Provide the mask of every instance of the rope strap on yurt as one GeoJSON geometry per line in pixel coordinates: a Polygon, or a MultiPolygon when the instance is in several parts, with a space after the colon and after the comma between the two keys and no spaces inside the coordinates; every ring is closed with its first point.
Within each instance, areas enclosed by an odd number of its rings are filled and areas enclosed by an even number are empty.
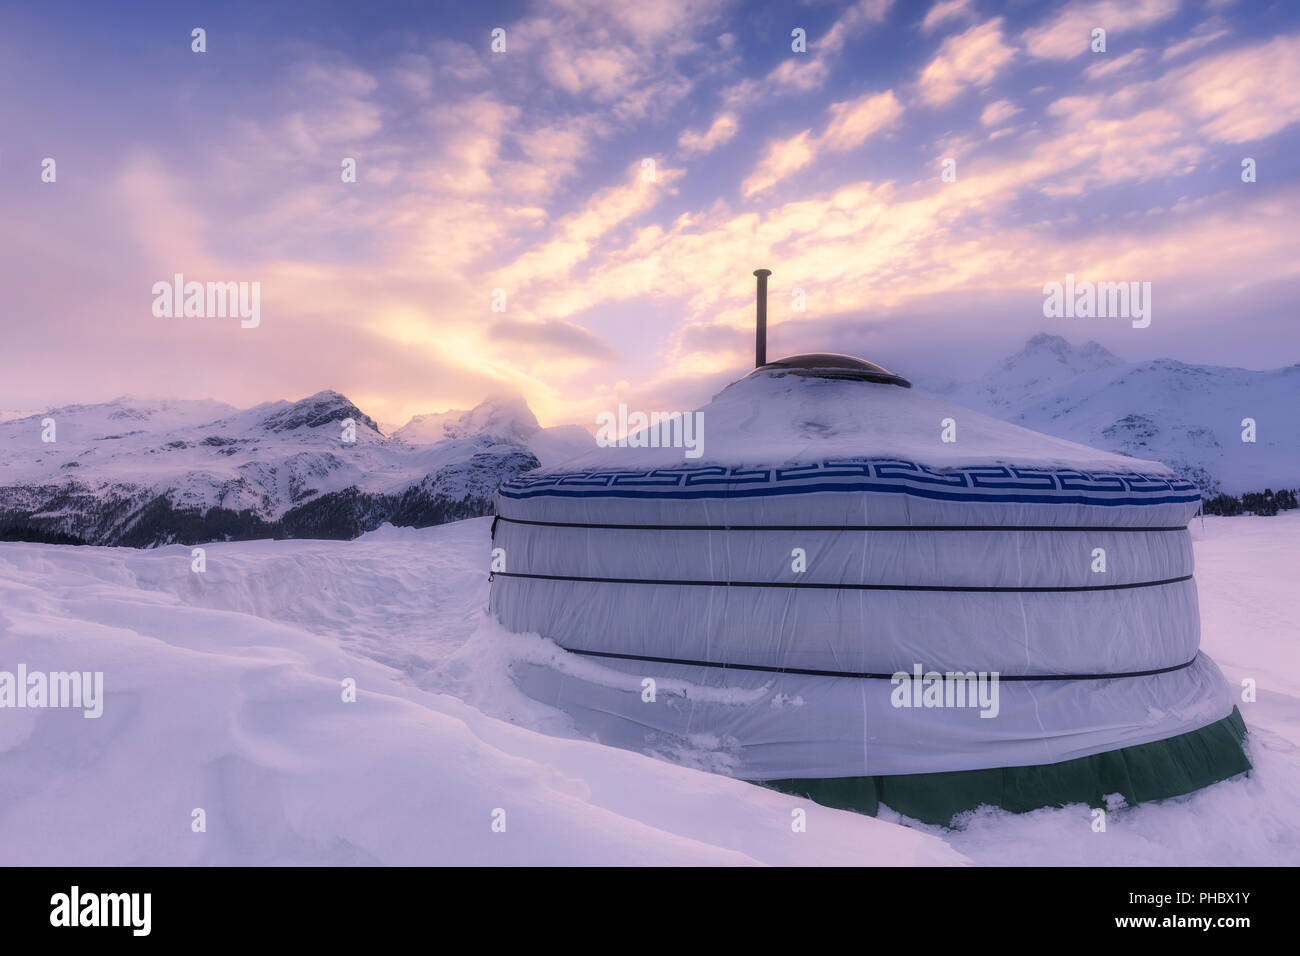
{"type": "MultiPolygon", "coordinates": [[[[897,675],[893,673],[859,672],[718,662],[637,655],[580,649],[557,645],[567,652],[583,656],[677,665],[810,676],[865,679],[892,679],[897,675]]],[[[1116,679],[1152,676],[1186,669],[1196,662],[1194,658],[1183,663],[1149,670],[1092,674],[1038,675],[998,675],[998,681],[1060,681],[1116,679]]],[[[958,670],[953,673],[979,673],[976,669],[958,670]]]]}
{"type": "Polygon", "coordinates": [[[796,525],[662,524],[622,524],[548,521],[512,518],[498,515],[493,522],[494,534],[496,522],[547,527],[576,528],[603,530],[705,531],[852,532],[985,532],[1006,531],[1037,532],[1171,532],[1187,530],[1187,526],[1142,526],[1138,527],[1116,526],[944,525],[828,525],[822,526],[796,525]]]}
{"type": "Polygon", "coordinates": [[[1191,580],[1192,574],[1156,581],[1119,584],[1076,586],[1027,586],[1023,587],[997,586],[915,585],[813,582],[778,582],[714,581],[595,577],[541,574],[520,572],[496,572],[494,577],[610,584],[638,584],[676,586],[807,589],[825,590],[902,591],[981,593],[1063,593],[1126,590],[1170,585],[1191,580]]]}

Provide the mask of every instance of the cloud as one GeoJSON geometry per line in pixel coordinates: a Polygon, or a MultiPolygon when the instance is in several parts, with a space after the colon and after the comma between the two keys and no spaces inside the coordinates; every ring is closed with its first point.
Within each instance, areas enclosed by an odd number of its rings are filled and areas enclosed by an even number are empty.
{"type": "Polygon", "coordinates": [[[871,134],[895,125],[903,114],[903,108],[891,89],[879,94],[868,94],[853,100],[833,104],[830,108],[831,120],[819,143],[820,147],[833,150],[847,150],[862,144],[871,134]]]}
{"type": "Polygon", "coordinates": [[[543,60],[543,72],[551,82],[565,92],[575,95],[584,94],[589,95],[599,102],[611,102],[627,91],[639,75],[639,58],[636,52],[628,47],[576,49],[557,46],[548,48],[543,60]]]}
{"type": "Polygon", "coordinates": [[[547,240],[532,245],[527,252],[494,273],[493,282],[512,294],[538,281],[564,279],[593,252],[600,240],[617,227],[635,218],[654,206],[680,175],[680,171],[660,166],[656,169],[656,182],[643,182],[641,166],[637,163],[629,170],[628,181],[597,192],[583,206],[559,220],[547,240]]]}
{"type": "Polygon", "coordinates": [[[112,185],[111,194],[118,204],[126,226],[140,249],[151,261],[150,267],[166,271],[185,270],[196,272],[213,268],[214,263],[201,238],[209,232],[207,217],[189,202],[189,191],[182,177],[173,174],[154,151],[137,150],[131,154],[112,185]]]}
{"type": "Polygon", "coordinates": [[[1167,61],[1202,48],[1225,36],[1230,35],[1231,31],[1225,28],[1205,30],[1198,29],[1197,34],[1179,42],[1172,44],[1165,49],[1161,56],[1161,61],[1167,61]]]}
{"type": "Polygon", "coordinates": [[[938,0],[927,13],[921,24],[921,30],[928,33],[932,32],[942,25],[952,20],[959,19],[965,19],[973,13],[972,6],[972,0],[938,0]]]}
{"type": "Polygon", "coordinates": [[[693,37],[717,21],[726,0],[662,0],[653,4],[611,6],[598,0],[559,0],[507,29],[507,56],[521,54],[523,64],[536,63],[540,79],[548,86],[607,110],[620,121],[638,120],[653,115],[664,115],[693,90],[693,83],[678,68],[679,62],[697,62],[706,55],[706,47],[693,37]]]}
{"type": "Polygon", "coordinates": [[[750,197],[769,188],[788,176],[811,163],[814,158],[814,140],[810,137],[813,132],[809,129],[789,138],[771,143],[754,171],[743,183],[741,189],[743,195],[750,197]]]}
{"type": "Polygon", "coordinates": [[[1091,34],[1094,28],[1106,29],[1108,46],[1113,36],[1131,31],[1135,33],[1173,16],[1179,10],[1180,0],[1097,0],[1097,2],[1072,2],[1042,23],[1023,32],[1021,40],[1028,54],[1037,59],[1073,59],[1090,51],[1091,34]]]}
{"type": "Polygon", "coordinates": [[[452,99],[425,113],[425,119],[435,134],[438,152],[425,165],[418,178],[425,189],[453,195],[486,195],[498,189],[499,177],[494,176],[504,137],[514,129],[520,115],[519,108],[502,102],[492,94],[481,94],[452,99]]]}
{"type": "Polygon", "coordinates": [[[792,53],[762,79],[744,79],[723,91],[722,99],[725,109],[739,111],[778,96],[806,93],[822,88],[849,41],[883,22],[893,5],[893,0],[858,0],[851,4],[822,37],[809,37],[809,52],[801,54],[792,53]]]}
{"type": "Polygon", "coordinates": [[[830,72],[829,57],[803,54],[792,54],[769,73],[764,84],[773,92],[792,94],[808,93],[821,88],[825,84],[830,72]]]}
{"type": "Polygon", "coordinates": [[[406,53],[398,56],[388,72],[395,83],[419,99],[427,99],[433,94],[435,69],[432,62],[428,57],[418,54],[406,53]]]}
{"type": "Polygon", "coordinates": [[[378,79],[369,72],[352,66],[340,57],[332,55],[321,59],[307,59],[296,62],[288,70],[288,92],[296,101],[307,103],[284,116],[279,133],[280,142],[301,153],[310,154],[330,146],[359,143],[376,135],[382,130],[382,108],[371,97],[379,87],[378,79]]]}
{"type": "Polygon", "coordinates": [[[1086,68],[1083,74],[1086,79],[1091,80],[1100,79],[1123,71],[1144,61],[1147,51],[1143,48],[1137,48],[1126,53],[1115,56],[1108,54],[1104,56],[1099,56],[1096,62],[1086,68]]]}
{"type": "Polygon", "coordinates": [[[581,160],[589,156],[593,140],[600,128],[599,124],[582,117],[570,117],[562,121],[517,132],[512,136],[527,160],[552,188],[557,181],[573,174],[581,160]]]}
{"type": "Polygon", "coordinates": [[[464,42],[445,39],[439,39],[429,44],[429,57],[435,65],[438,75],[454,83],[465,85],[486,82],[491,76],[491,72],[484,62],[484,58],[493,54],[485,52],[487,46],[477,49],[464,42]]]}
{"type": "Polygon", "coordinates": [[[1031,153],[1031,160],[1039,166],[1040,191],[1053,196],[1079,196],[1087,190],[1120,183],[1183,175],[1193,170],[1208,154],[1203,141],[1189,135],[1188,125],[1180,110],[1154,100],[1141,100],[1153,105],[1134,111],[1122,98],[1098,96],[1067,96],[1049,105],[1048,114],[1061,120],[1058,129],[1043,139],[1031,153]]]}
{"type": "Polygon", "coordinates": [[[370,72],[352,65],[337,55],[332,55],[326,63],[323,59],[306,59],[297,61],[289,68],[289,80],[302,90],[333,96],[363,97],[375,92],[378,87],[378,81],[370,72]]]}
{"type": "Polygon", "coordinates": [[[742,184],[741,191],[744,196],[751,197],[766,190],[811,163],[824,151],[844,151],[858,147],[874,133],[894,126],[903,115],[903,108],[891,89],[882,93],[864,95],[853,100],[832,104],[828,110],[829,120],[822,136],[814,137],[811,128],[789,138],[772,142],[753,172],[742,184]]]}
{"type": "Polygon", "coordinates": [[[678,146],[688,157],[707,153],[731,140],[739,129],[739,125],[735,115],[728,113],[720,113],[713,121],[708,130],[702,133],[692,130],[685,130],[679,135],[678,146]]]}
{"type": "Polygon", "coordinates": [[[919,97],[928,106],[940,106],[949,102],[967,90],[989,84],[999,72],[1015,58],[1015,49],[1004,42],[1002,18],[996,18],[945,39],[935,57],[922,71],[918,80],[919,97]]]}
{"type": "Polygon", "coordinates": [[[502,320],[492,325],[489,333],[492,337],[513,347],[519,346],[550,355],[558,355],[570,358],[587,359],[602,361],[615,359],[619,356],[603,339],[581,326],[569,322],[556,320],[539,322],[512,320],[502,320]]]}
{"type": "Polygon", "coordinates": [[[822,56],[836,56],[841,53],[849,41],[872,27],[882,23],[893,6],[893,0],[858,0],[851,4],[827,32],[822,40],[813,44],[814,52],[822,56]]]}
{"type": "Polygon", "coordinates": [[[1021,109],[1008,100],[1002,99],[989,104],[982,112],[980,116],[980,123],[987,127],[1000,126],[1012,117],[1020,113],[1021,109]]]}
{"type": "Polygon", "coordinates": [[[1271,135],[1300,120],[1300,34],[1275,37],[1267,42],[1210,56],[1168,73],[1159,84],[1162,92],[1172,97],[1198,121],[1202,134],[1218,142],[1242,143],[1271,135]]]}

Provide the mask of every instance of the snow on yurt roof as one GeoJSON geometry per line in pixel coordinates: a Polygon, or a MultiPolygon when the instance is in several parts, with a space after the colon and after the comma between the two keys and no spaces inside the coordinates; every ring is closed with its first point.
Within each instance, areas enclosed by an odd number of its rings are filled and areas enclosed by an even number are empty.
{"type": "MultiPolygon", "coordinates": [[[[720,465],[730,467],[782,467],[842,459],[901,459],[934,469],[995,465],[1168,476],[1172,472],[1162,464],[1115,454],[1036,432],[956,405],[920,390],[891,383],[821,375],[796,362],[759,368],[724,389],[697,412],[696,421],[702,423],[701,455],[686,458],[681,447],[604,447],[534,474],[555,474],[597,469],[622,470],[720,465]],[[946,418],[955,422],[955,442],[941,441],[946,418]]],[[[644,409],[645,414],[670,410],[644,409]]]]}

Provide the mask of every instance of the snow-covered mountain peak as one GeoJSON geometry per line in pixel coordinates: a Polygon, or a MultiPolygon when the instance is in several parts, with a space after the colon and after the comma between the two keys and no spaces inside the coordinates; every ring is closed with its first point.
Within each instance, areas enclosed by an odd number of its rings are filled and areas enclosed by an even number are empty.
{"type": "Polygon", "coordinates": [[[1165,357],[1126,364],[1095,342],[1075,347],[1058,335],[1038,334],[982,378],[947,391],[945,396],[960,404],[1039,431],[1122,454],[1164,462],[1211,494],[1221,491],[1234,494],[1300,484],[1300,424],[1286,411],[1300,404],[1300,365],[1270,371],[1192,364],[1165,357]],[[1251,440],[1242,440],[1247,418],[1256,424],[1251,440]]]}
{"type": "Polygon", "coordinates": [[[266,431],[276,433],[288,432],[304,428],[313,429],[351,419],[359,426],[365,425],[375,433],[381,434],[377,423],[362,411],[345,396],[337,391],[326,389],[298,401],[276,403],[275,408],[260,421],[260,427],[266,431]]]}
{"type": "Polygon", "coordinates": [[[103,403],[65,405],[43,411],[3,417],[5,422],[26,422],[34,426],[47,417],[54,419],[59,428],[71,426],[90,434],[111,434],[142,428],[155,431],[197,425],[214,421],[237,411],[234,406],[210,399],[150,399],[124,395],[103,403]]]}
{"type": "Polygon", "coordinates": [[[988,374],[978,380],[948,391],[949,396],[962,405],[1005,417],[1082,375],[1105,375],[1107,371],[1122,368],[1125,363],[1098,343],[1091,341],[1076,347],[1060,335],[1039,333],[1028,340],[1020,350],[1002,361],[988,374]]]}
{"type": "Polygon", "coordinates": [[[1077,347],[1060,335],[1048,333],[1039,333],[1029,339],[1019,352],[1003,361],[998,368],[1005,371],[1020,371],[1034,375],[1040,375],[1049,371],[1055,374],[1078,374],[1123,364],[1122,360],[1095,341],[1089,341],[1077,347]]]}
{"type": "Polygon", "coordinates": [[[444,440],[485,436],[507,441],[525,442],[541,429],[538,421],[522,396],[517,394],[502,394],[487,398],[470,410],[453,409],[443,412],[417,415],[393,434],[395,438],[414,443],[426,443],[444,440]]]}

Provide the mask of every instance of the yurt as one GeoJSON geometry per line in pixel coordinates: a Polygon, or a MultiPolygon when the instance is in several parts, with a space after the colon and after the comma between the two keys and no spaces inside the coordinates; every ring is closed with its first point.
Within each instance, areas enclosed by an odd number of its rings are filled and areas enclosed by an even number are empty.
{"type": "Polygon", "coordinates": [[[1188,524],[1201,502],[1198,489],[1160,464],[1116,455],[1031,431],[942,401],[878,365],[842,355],[802,355],[768,363],[765,353],[766,270],[760,270],[757,367],[696,412],[667,419],[564,465],[532,472],[504,484],[498,493],[490,609],[508,631],[541,635],[562,648],[551,659],[514,663],[514,679],[527,694],[566,713],[580,732],[594,739],[783,790],[828,805],[874,814],[881,805],[913,819],[942,825],[983,804],[1018,811],[1077,803],[1111,807],[1179,795],[1250,770],[1242,747],[1246,729],[1219,668],[1199,649],[1199,617],[1188,524]]]}

